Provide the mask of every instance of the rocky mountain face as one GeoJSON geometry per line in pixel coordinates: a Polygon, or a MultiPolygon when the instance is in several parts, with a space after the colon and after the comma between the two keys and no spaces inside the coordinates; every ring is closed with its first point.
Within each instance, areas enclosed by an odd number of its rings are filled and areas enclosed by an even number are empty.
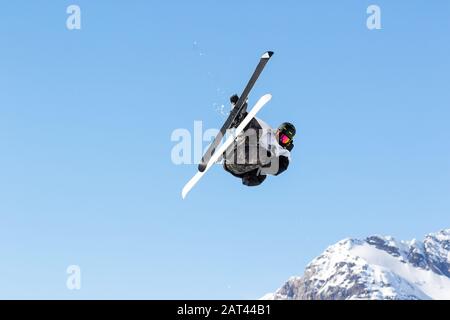
{"type": "Polygon", "coordinates": [[[363,240],[357,239],[345,239],[329,247],[309,264],[301,277],[292,277],[279,289],[274,293],[267,294],[261,299],[388,299],[450,299],[450,228],[426,236],[423,241],[398,241],[392,237],[386,236],[371,236],[363,240]]]}

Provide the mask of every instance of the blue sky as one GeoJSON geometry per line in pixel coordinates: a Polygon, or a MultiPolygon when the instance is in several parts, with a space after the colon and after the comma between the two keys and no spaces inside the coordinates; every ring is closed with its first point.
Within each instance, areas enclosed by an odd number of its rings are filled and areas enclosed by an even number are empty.
{"type": "Polygon", "coordinates": [[[305,265],[329,245],[345,237],[362,237],[374,234],[390,234],[400,239],[421,238],[426,233],[450,227],[450,92],[449,88],[450,60],[450,3],[442,1],[429,5],[424,1],[285,1],[281,4],[274,1],[164,1],[78,1],[17,1],[4,3],[0,12],[0,298],[56,298],[239,299],[256,298],[279,287],[289,276],[302,273],[305,265]],[[274,97],[259,116],[274,126],[286,120],[295,123],[299,131],[289,171],[276,178],[269,178],[260,188],[246,188],[218,167],[211,170],[184,201],[180,197],[181,188],[194,175],[196,167],[171,163],[171,133],[178,128],[193,130],[194,120],[202,120],[205,128],[218,128],[224,120],[215,106],[227,103],[229,95],[241,91],[262,53],[268,49],[276,52],[251,94],[250,102],[269,91],[274,97]],[[72,3],[82,7],[82,30],[66,30],[66,7],[72,3]],[[78,292],[66,289],[66,267],[73,264],[82,267],[82,288],[78,292]],[[366,8],[373,2],[382,8],[382,30],[366,29],[366,8]]]}

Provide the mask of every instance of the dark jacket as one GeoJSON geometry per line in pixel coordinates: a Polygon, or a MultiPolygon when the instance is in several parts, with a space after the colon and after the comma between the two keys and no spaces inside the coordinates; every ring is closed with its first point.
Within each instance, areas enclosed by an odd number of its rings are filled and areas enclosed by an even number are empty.
{"type": "MultiPolygon", "coordinates": [[[[272,155],[270,151],[266,149],[267,155],[267,159],[271,161],[265,164],[260,163],[258,155],[258,164],[249,165],[247,164],[237,165],[228,163],[226,155],[224,161],[224,169],[234,176],[242,179],[242,183],[247,186],[258,186],[265,180],[268,174],[276,176],[287,170],[289,163],[289,158],[283,155],[277,156],[272,155]],[[275,163],[276,160],[279,163],[275,163]]],[[[245,129],[244,131],[251,129],[255,129],[258,135],[257,140],[259,144],[261,126],[257,119],[254,118],[245,129]]],[[[250,157],[248,155],[250,148],[246,139],[245,142],[245,146],[246,160],[250,157]]],[[[292,143],[286,148],[289,152],[293,149],[294,145],[292,143]]],[[[234,145],[233,150],[237,147],[234,145]]]]}

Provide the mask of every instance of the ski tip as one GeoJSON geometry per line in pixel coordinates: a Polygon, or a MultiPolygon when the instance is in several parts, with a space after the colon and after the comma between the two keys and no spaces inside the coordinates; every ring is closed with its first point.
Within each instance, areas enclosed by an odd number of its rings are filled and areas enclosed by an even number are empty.
{"type": "Polygon", "coordinates": [[[263,59],[267,59],[271,58],[274,53],[273,51],[268,51],[264,53],[262,57],[263,59]]]}
{"type": "Polygon", "coordinates": [[[185,199],[189,191],[186,187],[184,188],[183,189],[181,195],[183,200],[185,199]]]}
{"type": "Polygon", "coordinates": [[[265,94],[261,99],[262,99],[266,102],[265,103],[269,102],[272,98],[272,95],[268,93],[269,94],[265,94]]]}

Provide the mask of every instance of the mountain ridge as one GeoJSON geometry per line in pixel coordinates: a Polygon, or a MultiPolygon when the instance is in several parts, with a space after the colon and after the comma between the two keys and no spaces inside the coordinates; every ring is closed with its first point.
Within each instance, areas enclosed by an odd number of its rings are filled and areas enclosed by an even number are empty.
{"type": "Polygon", "coordinates": [[[421,241],[414,239],[410,241],[399,241],[390,236],[373,235],[363,239],[346,238],[330,246],[307,266],[303,275],[290,277],[281,288],[272,293],[267,294],[261,299],[286,300],[294,299],[305,300],[315,299],[326,300],[344,299],[409,300],[438,299],[450,299],[450,229],[444,229],[438,232],[429,234],[421,241]]]}

